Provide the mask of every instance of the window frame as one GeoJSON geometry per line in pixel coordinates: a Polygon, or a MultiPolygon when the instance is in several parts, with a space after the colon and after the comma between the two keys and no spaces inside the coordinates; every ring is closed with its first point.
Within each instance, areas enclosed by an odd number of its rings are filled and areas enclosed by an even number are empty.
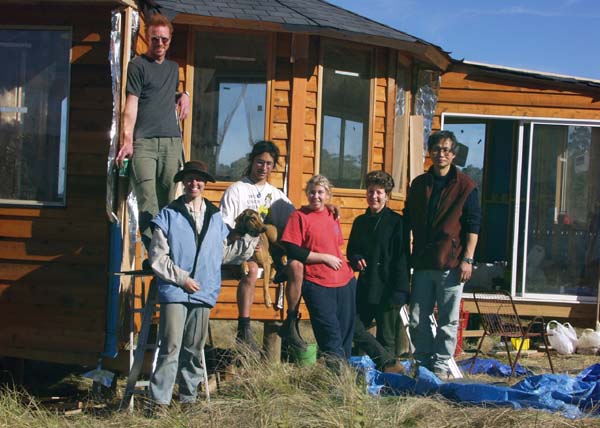
{"type": "MultiPolygon", "coordinates": [[[[524,152],[524,145],[530,144],[533,134],[533,128],[537,125],[586,126],[600,128],[600,120],[588,119],[554,118],[547,117],[525,116],[491,115],[448,112],[442,112],[440,122],[440,129],[445,129],[446,118],[457,118],[465,120],[471,119],[490,120],[511,120],[517,123],[518,130],[515,143],[517,148],[515,171],[517,176],[510,178],[515,180],[514,184],[515,189],[511,196],[514,200],[527,199],[528,195],[522,195],[522,170],[529,168],[524,164],[529,161],[524,152]]],[[[510,292],[515,301],[532,302],[579,303],[596,303],[597,297],[574,295],[550,294],[533,293],[527,292],[524,286],[525,276],[520,268],[523,264],[523,258],[519,256],[519,245],[527,245],[528,218],[520,219],[522,209],[527,211],[527,206],[521,207],[518,203],[512,214],[512,236],[513,244],[507,255],[510,263],[510,292]],[[522,227],[525,232],[525,238],[520,240],[522,233],[522,227]]]]}
{"type": "Polygon", "coordinates": [[[68,179],[68,156],[71,98],[72,49],[73,47],[73,27],[62,25],[0,25],[0,30],[33,31],[60,32],[68,33],[69,41],[68,58],[68,69],[66,75],[65,87],[66,87],[64,111],[61,115],[57,172],[57,182],[62,190],[62,197],[57,201],[48,201],[0,198],[0,207],[26,207],[30,208],[39,207],[52,207],[63,208],[67,206],[68,179]]]}
{"type": "MultiPolygon", "coordinates": [[[[366,148],[366,159],[362,160],[365,167],[365,172],[370,171],[372,162],[373,136],[375,113],[376,60],[376,49],[372,46],[336,39],[321,37],[319,45],[318,74],[318,78],[317,117],[317,123],[315,149],[315,173],[321,173],[321,158],[323,123],[323,94],[324,62],[325,48],[327,44],[342,46],[342,47],[369,53],[370,66],[369,67],[369,108],[368,119],[364,125],[368,128],[363,132],[367,135],[366,148]]],[[[336,196],[357,196],[364,197],[364,188],[356,188],[342,187],[335,185],[332,193],[336,196]]],[[[364,180],[364,174],[362,174],[361,180],[364,180]]],[[[331,178],[335,183],[335,179],[331,178]]]]}
{"type": "MultiPolygon", "coordinates": [[[[198,32],[202,32],[244,35],[249,34],[264,36],[266,40],[265,50],[266,58],[266,64],[265,81],[266,85],[265,106],[264,139],[271,140],[271,115],[273,91],[275,77],[276,47],[276,40],[277,34],[267,31],[220,28],[198,25],[190,25],[188,32],[184,90],[190,94],[190,111],[188,117],[184,122],[183,127],[183,142],[184,152],[186,159],[190,159],[191,153],[191,144],[193,127],[194,83],[195,79],[196,49],[196,40],[198,32]]],[[[239,177],[231,181],[218,180],[211,184],[211,188],[217,191],[224,191],[233,183],[243,177],[239,177]]]]}

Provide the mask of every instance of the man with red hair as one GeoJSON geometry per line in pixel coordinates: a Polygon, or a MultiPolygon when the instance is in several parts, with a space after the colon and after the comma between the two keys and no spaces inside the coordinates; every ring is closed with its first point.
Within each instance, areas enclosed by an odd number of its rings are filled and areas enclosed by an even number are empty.
{"type": "Polygon", "coordinates": [[[152,235],[150,224],[155,215],[174,198],[176,186],[171,179],[183,164],[181,134],[178,119],[185,119],[189,112],[190,96],[186,92],[178,94],[179,68],[176,62],[165,59],[172,39],[173,27],[165,16],[156,13],[146,23],[146,36],[148,47],[146,54],[134,58],[129,64],[127,72],[126,103],[123,116],[123,136],[120,149],[115,160],[117,167],[123,167],[125,158],[131,158],[131,175],[138,204],[140,230],[143,244],[148,249],[152,235]]]}

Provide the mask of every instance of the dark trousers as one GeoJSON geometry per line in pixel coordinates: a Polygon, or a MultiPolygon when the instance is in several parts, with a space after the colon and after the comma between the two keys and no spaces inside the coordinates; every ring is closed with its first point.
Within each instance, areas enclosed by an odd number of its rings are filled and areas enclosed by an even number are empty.
{"type": "Polygon", "coordinates": [[[327,356],[347,359],[351,356],[352,342],[354,332],[356,280],[352,278],[345,286],[333,288],[321,286],[305,280],[302,287],[302,294],[309,312],[313,330],[320,352],[327,356]]]}
{"type": "Polygon", "coordinates": [[[399,309],[391,308],[387,302],[379,305],[363,304],[357,304],[357,314],[355,324],[354,341],[355,345],[366,353],[374,362],[378,369],[382,369],[386,364],[395,362],[395,352],[396,330],[398,325],[399,313],[399,309]],[[367,330],[374,319],[376,321],[377,331],[377,336],[375,337],[367,330]]]}

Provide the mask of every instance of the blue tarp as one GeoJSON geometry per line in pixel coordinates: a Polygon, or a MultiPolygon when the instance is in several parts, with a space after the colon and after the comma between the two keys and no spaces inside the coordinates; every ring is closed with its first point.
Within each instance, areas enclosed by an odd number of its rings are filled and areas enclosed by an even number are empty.
{"type": "MultiPolygon", "coordinates": [[[[500,361],[494,359],[474,358],[475,357],[458,362],[457,364],[462,371],[474,374],[486,374],[491,376],[508,377],[511,375],[511,368],[509,365],[501,363],[500,361]],[[475,360],[472,371],[470,371],[472,363],[475,360]]],[[[518,376],[530,375],[534,374],[517,363],[515,370],[515,375],[518,376]]]]}
{"type": "MultiPolygon", "coordinates": [[[[351,364],[365,373],[369,393],[375,395],[428,395],[439,394],[450,400],[464,403],[510,407],[517,409],[530,408],[559,412],[564,416],[573,419],[591,415],[600,416],[600,410],[597,405],[600,401],[600,364],[591,365],[576,376],[549,374],[529,376],[511,387],[485,384],[463,379],[444,382],[427,369],[419,367],[414,378],[404,375],[378,372],[369,357],[351,357],[351,364]]],[[[406,362],[405,367],[410,373],[410,363],[406,362]]]]}

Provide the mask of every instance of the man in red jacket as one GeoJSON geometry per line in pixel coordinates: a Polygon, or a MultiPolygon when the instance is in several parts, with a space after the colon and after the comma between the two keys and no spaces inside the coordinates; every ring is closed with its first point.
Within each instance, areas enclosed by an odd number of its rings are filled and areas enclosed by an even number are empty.
{"type": "Polygon", "coordinates": [[[457,139],[451,131],[441,131],[431,135],[428,140],[428,149],[433,165],[427,172],[414,179],[409,190],[405,208],[405,219],[413,233],[413,246],[411,256],[411,264],[414,270],[410,304],[410,332],[415,350],[414,355],[416,363],[446,377],[448,371],[448,361],[454,353],[458,328],[460,302],[464,283],[471,278],[473,261],[481,219],[481,213],[476,186],[472,179],[460,172],[452,163],[456,155],[457,139]],[[437,304],[438,330],[434,338],[429,317],[437,304]]]}

